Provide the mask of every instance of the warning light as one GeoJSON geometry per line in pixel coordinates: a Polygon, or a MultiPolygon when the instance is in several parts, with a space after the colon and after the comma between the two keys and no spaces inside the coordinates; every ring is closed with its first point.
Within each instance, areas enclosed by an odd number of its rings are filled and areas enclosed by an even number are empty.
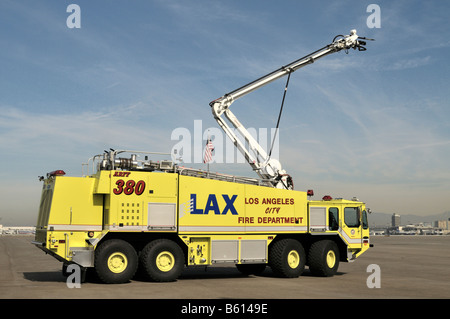
{"type": "Polygon", "coordinates": [[[314,192],[311,188],[310,190],[307,190],[307,195],[310,196],[314,196],[314,192]]]}
{"type": "Polygon", "coordinates": [[[331,199],[333,198],[329,195],[325,195],[322,199],[322,200],[327,201],[333,200],[331,199]]]}
{"type": "Polygon", "coordinates": [[[66,173],[62,170],[57,170],[53,171],[47,174],[48,177],[53,176],[64,176],[66,173]]]}

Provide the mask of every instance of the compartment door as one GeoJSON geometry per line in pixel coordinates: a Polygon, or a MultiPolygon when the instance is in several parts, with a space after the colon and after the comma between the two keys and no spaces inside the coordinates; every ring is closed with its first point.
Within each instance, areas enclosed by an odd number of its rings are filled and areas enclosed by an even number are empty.
{"type": "Polygon", "coordinates": [[[326,207],[310,207],[309,226],[309,230],[312,232],[325,232],[327,227],[327,211],[326,207]]]}
{"type": "Polygon", "coordinates": [[[176,203],[148,203],[148,230],[153,230],[157,229],[162,230],[176,230],[176,203]]]}

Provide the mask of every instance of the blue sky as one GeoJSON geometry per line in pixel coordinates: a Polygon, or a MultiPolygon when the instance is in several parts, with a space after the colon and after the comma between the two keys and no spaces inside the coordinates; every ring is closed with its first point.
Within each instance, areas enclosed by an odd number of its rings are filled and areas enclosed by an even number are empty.
{"type": "MultiPolygon", "coordinates": [[[[280,126],[279,155],[282,165],[292,177],[297,190],[315,189],[317,199],[326,194],[347,198],[357,196],[376,212],[427,215],[449,211],[447,198],[450,193],[450,144],[449,73],[450,33],[448,21],[450,3],[443,1],[319,1],[306,3],[299,1],[81,1],[17,1],[1,0],[0,5],[0,139],[1,187],[0,225],[34,225],[37,217],[41,185],[37,177],[55,169],[64,169],[68,175],[81,176],[81,163],[108,148],[169,152],[177,141],[171,139],[172,131],[181,127],[193,130],[194,120],[201,120],[203,128],[217,127],[208,104],[216,98],[330,43],[334,36],[357,28],[359,36],[374,37],[377,41],[368,43],[366,52],[336,53],[292,74],[280,126]],[[81,28],[67,28],[67,5],[77,3],[81,9],[81,28]],[[366,6],[377,3],[381,10],[381,28],[368,28],[366,6]]],[[[235,102],[231,108],[245,126],[258,128],[273,128],[276,123],[285,81],[280,80],[235,102]]],[[[255,177],[248,164],[210,164],[213,170],[255,177]]]]}

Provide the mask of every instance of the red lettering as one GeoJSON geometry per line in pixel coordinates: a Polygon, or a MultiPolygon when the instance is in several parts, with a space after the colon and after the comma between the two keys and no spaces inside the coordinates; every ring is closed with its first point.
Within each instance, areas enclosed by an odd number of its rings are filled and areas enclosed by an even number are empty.
{"type": "Polygon", "coordinates": [[[254,222],[254,217],[238,217],[238,223],[244,223],[253,224],[254,222]]]}
{"type": "Polygon", "coordinates": [[[278,214],[281,208],[282,207],[267,207],[265,211],[266,214],[273,214],[277,213],[278,214]]]}
{"type": "Polygon", "coordinates": [[[124,194],[129,195],[131,195],[134,191],[135,181],[131,180],[128,180],[126,184],[125,191],[124,189],[124,194]]]}
{"type": "MultiPolygon", "coordinates": [[[[139,195],[143,194],[144,191],[146,186],[144,181],[141,180],[136,183],[134,180],[128,180],[126,183],[124,180],[120,179],[116,181],[116,183],[117,187],[112,190],[115,195],[119,195],[123,193],[126,195],[130,195],[134,193],[134,194],[139,195]]],[[[128,172],[124,172],[129,175],[130,173],[128,172]]],[[[119,173],[123,173],[121,172],[116,172],[119,173]]]]}
{"type": "Polygon", "coordinates": [[[117,189],[116,187],[113,191],[114,194],[118,195],[122,193],[123,189],[123,187],[125,183],[123,180],[118,180],[116,181],[117,189]]]}
{"type": "MultiPolygon", "coordinates": [[[[302,223],[303,219],[303,217],[298,217],[300,218],[294,217],[258,217],[257,222],[260,224],[266,224],[271,223],[275,224],[288,223],[295,224],[302,223]]],[[[251,217],[251,219],[250,223],[253,223],[253,217],[251,217]]]]}
{"type": "Polygon", "coordinates": [[[131,172],[115,171],[115,175],[114,173],[113,177],[130,177],[128,176],[132,173],[131,172]]]}
{"type": "MultiPolygon", "coordinates": [[[[294,198],[263,198],[262,203],[262,204],[275,205],[294,205],[295,201],[294,202],[294,198]]],[[[256,201],[255,204],[258,204],[258,198],[254,199],[256,201]]],[[[249,203],[251,203],[250,201],[249,203]]]]}
{"type": "Polygon", "coordinates": [[[259,199],[257,198],[245,198],[245,204],[257,204],[259,203],[259,199]]]}
{"type": "Polygon", "coordinates": [[[145,182],[141,180],[136,183],[135,192],[136,195],[140,195],[144,192],[145,188],[145,182]]]}

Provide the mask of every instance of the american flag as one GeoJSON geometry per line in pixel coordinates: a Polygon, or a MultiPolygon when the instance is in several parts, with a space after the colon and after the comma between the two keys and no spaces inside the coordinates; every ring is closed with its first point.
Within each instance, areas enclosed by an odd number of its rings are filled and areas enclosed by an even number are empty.
{"type": "Polygon", "coordinates": [[[214,151],[214,147],[212,143],[210,138],[208,138],[208,139],[205,150],[204,156],[203,163],[207,163],[211,161],[212,159],[212,152],[214,151]]]}

